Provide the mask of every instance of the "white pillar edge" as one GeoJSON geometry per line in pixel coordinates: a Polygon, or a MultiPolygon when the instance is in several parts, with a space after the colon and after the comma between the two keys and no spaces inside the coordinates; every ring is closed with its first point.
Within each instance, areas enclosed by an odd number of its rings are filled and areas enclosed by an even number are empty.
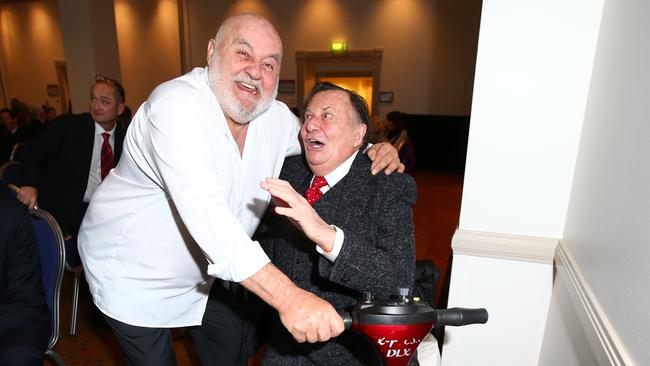
{"type": "Polygon", "coordinates": [[[634,365],[621,340],[587,282],[585,280],[570,251],[560,241],[556,255],[556,276],[555,281],[562,281],[567,289],[572,304],[594,353],[600,364],[607,365],[634,365]]]}

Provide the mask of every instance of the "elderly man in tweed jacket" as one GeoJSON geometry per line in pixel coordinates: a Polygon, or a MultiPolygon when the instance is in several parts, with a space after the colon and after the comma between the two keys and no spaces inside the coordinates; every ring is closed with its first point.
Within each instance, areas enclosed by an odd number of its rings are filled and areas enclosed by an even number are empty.
{"type": "MultiPolygon", "coordinates": [[[[365,101],[355,93],[328,83],[317,84],[308,97],[300,137],[304,146],[305,155],[286,159],[279,179],[268,178],[261,187],[270,192],[276,205],[275,209],[270,209],[258,230],[258,238],[274,263],[299,286],[330,302],[338,310],[347,309],[357,302],[363,291],[369,291],[379,298],[395,294],[400,287],[412,288],[415,262],[412,208],[416,195],[416,187],[413,179],[406,174],[374,175],[370,174],[370,162],[365,154],[359,153],[367,144],[368,113],[365,101]]],[[[325,343],[296,342],[282,326],[277,314],[271,323],[270,344],[263,360],[263,365],[379,365],[379,359],[373,352],[371,344],[358,334],[349,331],[325,343]]],[[[410,365],[418,365],[415,356],[410,365]]]]}

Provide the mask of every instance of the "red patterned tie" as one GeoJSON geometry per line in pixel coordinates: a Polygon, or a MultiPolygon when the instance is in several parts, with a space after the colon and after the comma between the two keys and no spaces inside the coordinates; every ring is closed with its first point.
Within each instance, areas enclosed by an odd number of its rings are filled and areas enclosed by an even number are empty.
{"type": "Polygon", "coordinates": [[[316,176],[313,181],[311,186],[307,189],[305,193],[305,197],[312,206],[318,199],[320,199],[323,195],[320,188],[328,185],[328,184],[325,178],[321,176],[316,176]]]}
{"type": "Polygon", "coordinates": [[[103,181],[110,171],[115,165],[113,155],[113,151],[109,143],[110,134],[105,132],[106,133],[102,133],[103,143],[101,149],[101,180],[103,181]]]}

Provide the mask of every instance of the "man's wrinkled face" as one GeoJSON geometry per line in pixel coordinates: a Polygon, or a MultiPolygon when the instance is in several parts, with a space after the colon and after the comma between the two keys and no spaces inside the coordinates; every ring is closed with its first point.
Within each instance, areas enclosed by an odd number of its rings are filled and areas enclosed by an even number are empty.
{"type": "Polygon", "coordinates": [[[359,149],[363,143],[367,128],[365,124],[359,122],[351,104],[349,95],[345,91],[335,90],[326,90],[318,93],[313,96],[305,110],[304,121],[300,133],[304,148],[306,159],[312,171],[317,175],[323,176],[328,174],[350,157],[353,153],[359,149]]]}
{"type": "Polygon", "coordinates": [[[212,40],[208,48],[209,76],[212,89],[225,114],[235,122],[242,124],[248,123],[267,110],[277,94],[282,48],[280,40],[277,34],[270,24],[259,19],[244,17],[235,21],[226,32],[219,46],[212,40]]]}
{"type": "Polygon", "coordinates": [[[111,86],[106,83],[98,82],[93,85],[90,94],[90,105],[89,107],[92,118],[103,127],[107,127],[112,128],[112,125],[124,109],[124,104],[117,101],[117,99],[115,87],[111,86]]]}

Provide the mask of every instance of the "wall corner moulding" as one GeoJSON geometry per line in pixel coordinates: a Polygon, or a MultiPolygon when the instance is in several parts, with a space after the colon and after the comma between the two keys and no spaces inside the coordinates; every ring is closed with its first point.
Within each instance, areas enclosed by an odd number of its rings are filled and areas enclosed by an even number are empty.
{"type": "Polygon", "coordinates": [[[555,238],[538,237],[499,233],[475,231],[457,229],[452,239],[452,249],[454,254],[460,254],[494,258],[521,261],[552,264],[554,260],[556,247],[557,247],[559,240],[555,238]]]}
{"type": "Polygon", "coordinates": [[[555,280],[563,282],[568,292],[568,295],[594,354],[599,364],[621,366],[635,364],[629,356],[623,344],[589,285],[585,280],[570,251],[560,242],[557,249],[556,266],[557,272],[555,280]]]}

